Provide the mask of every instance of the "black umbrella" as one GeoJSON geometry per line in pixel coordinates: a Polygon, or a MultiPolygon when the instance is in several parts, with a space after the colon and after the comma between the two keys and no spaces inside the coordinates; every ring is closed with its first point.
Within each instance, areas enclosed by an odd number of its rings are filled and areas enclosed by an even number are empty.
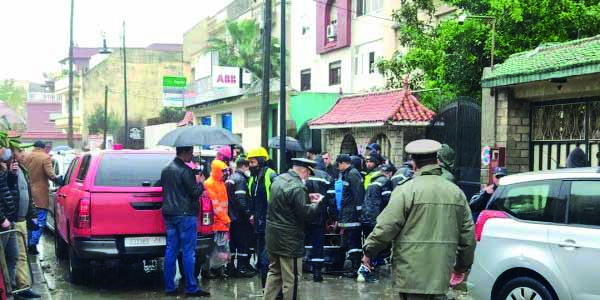
{"type": "MultiPolygon", "coordinates": [[[[286,150],[289,151],[299,152],[303,152],[305,151],[303,147],[300,143],[299,141],[294,138],[288,136],[287,138],[286,136],[286,150]]],[[[278,137],[274,137],[270,139],[268,143],[268,147],[274,149],[279,149],[280,147],[280,138],[278,137]]]]}
{"type": "Polygon", "coordinates": [[[200,125],[178,128],[168,133],[160,140],[158,144],[161,145],[175,147],[181,147],[201,145],[228,145],[241,144],[240,138],[236,136],[226,129],[201,125],[200,125]]]}

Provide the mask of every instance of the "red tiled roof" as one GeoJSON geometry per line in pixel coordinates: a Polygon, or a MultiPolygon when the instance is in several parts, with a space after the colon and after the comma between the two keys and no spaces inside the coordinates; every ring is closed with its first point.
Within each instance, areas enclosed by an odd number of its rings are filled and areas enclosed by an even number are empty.
{"type": "Polygon", "coordinates": [[[342,126],[346,125],[349,127],[353,125],[374,126],[382,125],[391,122],[404,122],[413,123],[428,122],[433,119],[435,113],[422,105],[409,91],[400,90],[382,92],[344,97],[341,97],[330,111],[309,124],[312,126],[342,126]]]}

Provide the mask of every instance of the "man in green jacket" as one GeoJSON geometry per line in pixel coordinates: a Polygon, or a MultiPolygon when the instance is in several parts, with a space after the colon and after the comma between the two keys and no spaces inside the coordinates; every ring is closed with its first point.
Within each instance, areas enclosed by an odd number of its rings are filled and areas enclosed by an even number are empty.
{"type": "Polygon", "coordinates": [[[271,187],[271,200],[268,207],[266,234],[267,251],[271,262],[269,268],[264,298],[268,300],[274,300],[282,289],[284,299],[298,299],[298,292],[302,269],[302,258],[304,254],[304,233],[305,225],[320,214],[321,196],[318,194],[309,194],[304,182],[309,178],[311,171],[316,165],[314,161],[302,158],[292,159],[293,168],[285,174],[279,176],[271,187]]]}
{"type": "Polygon", "coordinates": [[[472,265],[476,243],[473,230],[473,224],[469,207],[464,194],[457,186],[442,177],[442,170],[437,164],[437,152],[442,148],[438,142],[430,140],[418,140],[406,145],[406,152],[411,153],[417,172],[414,178],[405,182],[395,189],[388,205],[377,219],[376,227],[366,240],[363,248],[364,252],[363,264],[371,270],[370,260],[393,241],[393,267],[396,284],[399,288],[401,299],[411,300],[416,299],[445,299],[451,277],[454,284],[458,284],[472,265]]]}

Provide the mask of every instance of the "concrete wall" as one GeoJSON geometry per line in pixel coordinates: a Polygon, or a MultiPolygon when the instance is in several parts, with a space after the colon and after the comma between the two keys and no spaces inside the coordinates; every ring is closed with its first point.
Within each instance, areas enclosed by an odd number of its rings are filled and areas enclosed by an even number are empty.
{"type": "Polygon", "coordinates": [[[144,148],[147,149],[158,148],[158,143],[162,137],[169,132],[177,128],[177,123],[166,123],[162,124],[150,126],[146,126],[144,129],[145,138],[144,141],[144,148]]]}
{"type": "Polygon", "coordinates": [[[405,145],[410,142],[424,137],[425,129],[421,127],[379,126],[381,127],[367,127],[335,129],[327,129],[322,131],[322,144],[323,150],[336,155],[340,154],[342,143],[346,135],[352,135],[354,138],[359,149],[359,153],[363,152],[367,145],[380,135],[383,134],[389,138],[391,153],[384,153],[393,163],[398,164],[405,160],[406,156],[404,152],[405,145]]]}

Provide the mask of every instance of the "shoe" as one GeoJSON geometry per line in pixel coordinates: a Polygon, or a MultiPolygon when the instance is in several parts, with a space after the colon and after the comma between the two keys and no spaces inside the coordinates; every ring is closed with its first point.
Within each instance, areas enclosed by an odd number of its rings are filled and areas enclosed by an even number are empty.
{"type": "Polygon", "coordinates": [[[31,245],[30,247],[29,245],[28,252],[29,254],[35,256],[39,255],[39,251],[37,250],[37,246],[33,245],[31,245]]]}
{"type": "Polygon", "coordinates": [[[211,295],[211,293],[205,290],[199,288],[197,291],[189,293],[187,292],[186,291],[185,296],[192,297],[210,297],[211,295]]]}
{"type": "Polygon", "coordinates": [[[257,271],[253,268],[250,266],[243,266],[239,268],[235,274],[235,277],[242,278],[250,278],[254,277],[257,273],[257,271]]]}
{"type": "Polygon", "coordinates": [[[165,296],[170,297],[178,296],[179,292],[178,294],[178,291],[167,291],[169,292],[165,292],[165,296]]]}
{"type": "Polygon", "coordinates": [[[19,293],[16,294],[18,297],[26,299],[32,299],[41,298],[41,295],[34,293],[30,288],[29,290],[23,291],[19,293]]]}
{"type": "Polygon", "coordinates": [[[230,277],[237,277],[236,274],[238,273],[238,269],[234,266],[236,265],[229,263],[226,267],[225,274],[230,277]]]}

